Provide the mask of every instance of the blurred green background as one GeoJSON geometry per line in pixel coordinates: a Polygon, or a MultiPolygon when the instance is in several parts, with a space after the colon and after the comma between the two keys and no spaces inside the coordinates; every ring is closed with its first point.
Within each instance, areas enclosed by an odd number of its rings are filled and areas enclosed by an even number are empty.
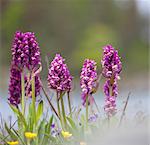
{"type": "Polygon", "coordinates": [[[91,58],[96,60],[98,64],[98,70],[101,69],[100,61],[102,53],[102,47],[107,44],[111,44],[118,49],[122,58],[124,79],[126,77],[139,76],[135,78],[138,79],[142,76],[148,76],[148,29],[149,27],[148,22],[149,12],[148,14],[149,4],[148,0],[0,0],[0,15],[1,13],[0,22],[0,37],[1,42],[0,51],[0,68],[1,72],[0,77],[1,77],[0,82],[2,89],[5,78],[8,79],[9,68],[11,59],[11,46],[13,37],[16,30],[27,31],[34,31],[38,40],[41,50],[43,65],[42,77],[46,80],[47,70],[45,56],[48,55],[49,62],[53,59],[56,53],[60,53],[66,60],[66,62],[72,74],[75,78],[79,78],[79,74],[84,60],[86,58],[91,58]]]}

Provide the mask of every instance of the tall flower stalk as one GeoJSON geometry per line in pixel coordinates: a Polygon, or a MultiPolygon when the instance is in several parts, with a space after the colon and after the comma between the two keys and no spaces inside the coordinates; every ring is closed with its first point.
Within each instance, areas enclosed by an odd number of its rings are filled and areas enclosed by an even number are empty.
{"type": "Polygon", "coordinates": [[[22,112],[24,116],[25,113],[25,86],[24,75],[24,71],[22,71],[21,76],[21,91],[22,93],[21,98],[22,112]]]}
{"type": "Polygon", "coordinates": [[[67,93],[68,105],[71,118],[72,118],[72,111],[71,104],[70,95],[70,91],[67,91],[67,93]]]}
{"type": "Polygon", "coordinates": [[[32,75],[38,70],[41,65],[41,60],[39,47],[35,37],[34,33],[30,32],[25,32],[25,33],[18,31],[15,34],[12,46],[12,57],[11,68],[10,81],[9,90],[10,96],[8,99],[12,105],[18,106],[20,103],[21,102],[23,116],[25,112],[25,100],[27,96],[32,97],[38,95],[39,95],[40,89],[41,87],[39,79],[40,79],[38,74],[34,77],[35,79],[34,84],[30,83],[32,82],[32,75]],[[29,76],[25,73],[28,72],[30,73],[29,76]],[[12,91],[12,87],[14,91],[13,93],[12,91]],[[34,88],[31,86],[34,85],[34,88]],[[12,79],[17,78],[14,80],[12,79]],[[30,95],[33,94],[34,92],[34,95],[30,95]]]}
{"type": "Polygon", "coordinates": [[[101,61],[102,67],[102,74],[106,79],[106,81],[104,85],[103,90],[105,94],[105,105],[104,109],[108,117],[109,118],[114,115],[116,114],[116,98],[118,94],[118,81],[120,78],[119,74],[120,75],[122,68],[122,66],[120,58],[118,54],[118,51],[114,49],[111,45],[106,45],[103,49],[103,57],[101,61]]]}
{"type": "Polygon", "coordinates": [[[93,94],[93,90],[95,90],[97,86],[97,77],[96,66],[96,62],[94,60],[86,59],[84,62],[81,72],[80,79],[80,84],[82,92],[82,103],[85,107],[86,105],[86,122],[88,122],[88,107],[89,105],[94,103],[94,99],[92,95],[93,94]]]}
{"type": "Polygon", "coordinates": [[[67,66],[64,61],[65,61],[61,56],[60,54],[56,54],[55,58],[54,59],[51,63],[49,69],[48,76],[48,80],[47,78],[49,88],[55,90],[57,94],[57,105],[60,118],[61,118],[60,108],[59,104],[59,100],[61,100],[61,105],[62,111],[63,123],[65,127],[66,123],[66,116],[64,106],[63,96],[65,93],[70,91],[72,86],[72,81],[73,77],[71,75],[67,66]]]}

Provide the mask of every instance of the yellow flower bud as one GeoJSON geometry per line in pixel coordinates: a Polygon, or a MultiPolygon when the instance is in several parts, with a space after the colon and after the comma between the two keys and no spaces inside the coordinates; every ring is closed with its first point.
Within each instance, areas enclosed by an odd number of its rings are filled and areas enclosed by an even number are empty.
{"type": "Polygon", "coordinates": [[[63,137],[65,138],[69,138],[73,135],[68,132],[63,131],[61,132],[63,137]]]}
{"type": "Polygon", "coordinates": [[[88,145],[84,142],[80,142],[80,145],[88,145]]]}
{"type": "Polygon", "coordinates": [[[32,139],[38,136],[37,135],[36,133],[29,132],[25,132],[25,137],[28,139],[32,139]]]}
{"type": "Polygon", "coordinates": [[[6,143],[9,145],[18,145],[20,143],[17,141],[11,141],[6,143]]]}

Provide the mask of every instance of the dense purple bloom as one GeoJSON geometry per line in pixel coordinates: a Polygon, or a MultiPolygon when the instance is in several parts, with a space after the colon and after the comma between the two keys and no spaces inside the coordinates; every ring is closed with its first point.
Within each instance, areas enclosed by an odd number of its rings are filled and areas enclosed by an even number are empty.
{"type": "Polygon", "coordinates": [[[63,91],[70,91],[72,85],[72,81],[73,77],[71,76],[67,66],[64,62],[65,60],[59,55],[61,54],[56,54],[56,55],[53,61],[52,61],[50,66],[49,69],[48,77],[47,82],[48,80],[48,86],[52,89],[54,89],[58,91],[58,92],[63,91]]]}
{"type": "Polygon", "coordinates": [[[20,103],[21,93],[21,73],[19,69],[18,69],[13,65],[12,64],[10,71],[10,78],[9,91],[9,95],[10,95],[8,99],[10,103],[11,104],[16,106],[20,103]]]}
{"type": "Polygon", "coordinates": [[[26,65],[29,70],[37,69],[39,66],[40,64],[41,66],[41,62],[40,49],[35,36],[34,33],[30,32],[26,32],[25,34],[24,32],[25,37],[28,37],[28,41],[29,53],[29,63],[26,65]]]}
{"type": "Polygon", "coordinates": [[[17,33],[16,31],[14,38],[12,47],[11,51],[12,49],[12,63],[18,67],[18,68],[23,69],[23,67],[27,66],[25,65],[29,63],[29,50],[28,41],[28,37],[25,37],[24,33],[23,33],[19,31],[17,33]]]}
{"type": "Polygon", "coordinates": [[[106,96],[105,101],[105,105],[104,109],[109,117],[115,114],[116,112],[116,98],[118,94],[118,86],[117,82],[119,78],[119,75],[122,69],[122,66],[119,55],[118,56],[118,51],[114,49],[111,45],[108,45],[103,48],[103,57],[101,62],[102,66],[102,72],[103,76],[107,79],[104,85],[103,89],[106,96]]]}
{"type": "Polygon", "coordinates": [[[122,66],[119,55],[118,56],[118,51],[114,49],[111,45],[108,45],[104,47],[103,50],[103,58],[101,62],[103,70],[102,71],[103,76],[107,78],[111,78],[112,76],[113,75],[120,74],[121,70],[122,70],[122,66]]]}
{"type": "Polygon", "coordinates": [[[34,69],[39,65],[41,64],[41,61],[39,47],[37,42],[36,41],[36,37],[35,39],[34,33],[30,32],[25,32],[25,33],[18,31],[15,34],[13,43],[12,48],[12,54],[13,58],[12,59],[12,63],[22,70],[25,66],[26,67],[30,70],[34,69]]]}
{"type": "Polygon", "coordinates": [[[81,104],[85,105],[86,100],[87,96],[90,104],[92,101],[92,96],[91,96],[94,89],[96,88],[97,84],[96,80],[97,80],[96,64],[96,62],[94,60],[86,59],[84,62],[81,73],[80,78],[80,84],[82,92],[82,97],[83,103],[81,104]]]}

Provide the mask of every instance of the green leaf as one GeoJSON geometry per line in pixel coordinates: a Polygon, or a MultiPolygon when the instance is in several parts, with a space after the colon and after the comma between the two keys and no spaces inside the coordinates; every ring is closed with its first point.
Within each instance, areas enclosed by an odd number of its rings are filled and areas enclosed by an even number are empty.
{"type": "Polygon", "coordinates": [[[49,122],[45,125],[45,128],[44,137],[42,141],[42,145],[47,143],[48,141],[48,139],[53,139],[53,138],[50,134],[52,122],[53,122],[53,114],[50,118],[49,122]]]}
{"type": "Polygon", "coordinates": [[[10,107],[14,113],[18,116],[19,114],[19,110],[14,106],[10,104],[9,105],[10,107]]]}
{"type": "Polygon", "coordinates": [[[81,119],[81,124],[84,125],[86,120],[85,121],[85,117],[82,113],[81,117],[80,121],[81,119]]]}
{"type": "Polygon", "coordinates": [[[37,121],[38,121],[43,113],[43,101],[40,101],[40,103],[38,105],[36,117],[37,121]]]}
{"type": "Polygon", "coordinates": [[[20,138],[20,142],[21,141],[23,145],[26,145],[22,138],[21,139],[21,135],[19,135],[17,131],[14,129],[13,130],[18,137],[19,140],[20,138]]]}
{"type": "Polygon", "coordinates": [[[17,137],[11,129],[7,126],[6,121],[5,124],[5,128],[6,130],[13,140],[17,140],[17,137]]]}
{"type": "Polygon", "coordinates": [[[19,110],[19,119],[21,120],[25,127],[25,130],[27,128],[27,124],[25,118],[21,112],[19,110]]]}
{"type": "Polygon", "coordinates": [[[49,123],[48,121],[48,125],[47,123],[45,130],[46,128],[46,133],[50,133],[51,127],[53,120],[53,114],[50,118],[49,123]]]}
{"type": "Polygon", "coordinates": [[[33,122],[31,117],[29,117],[28,120],[28,125],[27,130],[32,132],[33,130],[33,122]]]}
{"type": "Polygon", "coordinates": [[[32,118],[34,118],[32,110],[32,103],[30,103],[29,106],[29,111],[27,119],[28,123],[28,127],[27,130],[29,131],[33,131],[33,129],[34,119],[32,118]]]}
{"type": "Polygon", "coordinates": [[[42,140],[44,136],[42,132],[46,131],[45,130],[45,126],[46,120],[44,118],[40,123],[38,127],[38,140],[39,138],[38,143],[41,144],[42,142],[42,140]]]}
{"type": "Polygon", "coordinates": [[[67,117],[67,119],[70,124],[72,128],[76,130],[77,128],[75,122],[69,117],[67,117]]]}
{"type": "Polygon", "coordinates": [[[18,110],[15,106],[11,105],[10,106],[14,113],[18,116],[18,120],[22,122],[23,123],[25,128],[27,128],[27,124],[24,116],[19,110],[19,108],[18,110]]]}
{"type": "Polygon", "coordinates": [[[0,133],[0,140],[1,142],[5,142],[7,145],[6,137],[3,137],[5,136],[0,133]]]}

